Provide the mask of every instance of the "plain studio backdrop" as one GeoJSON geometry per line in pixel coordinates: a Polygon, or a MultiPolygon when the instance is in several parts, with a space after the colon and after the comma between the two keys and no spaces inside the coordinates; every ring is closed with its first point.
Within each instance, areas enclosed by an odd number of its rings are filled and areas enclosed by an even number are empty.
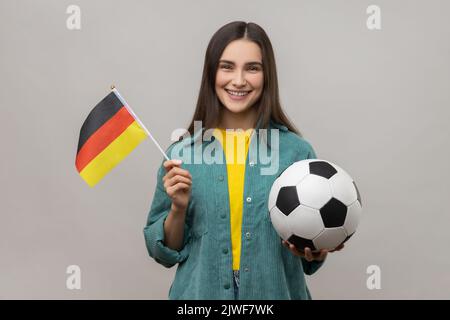
{"type": "Polygon", "coordinates": [[[171,144],[170,135],[174,129],[186,127],[194,111],[206,47],[213,33],[224,24],[237,20],[257,22],[267,31],[275,50],[282,104],[290,118],[316,150],[318,157],[334,162],[350,173],[360,189],[364,213],[359,229],[343,251],[329,255],[323,268],[307,280],[314,299],[441,299],[450,297],[450,258],[447,253],[450,240],[449,194],[450,106],[450,3],[446,1],[360,1],[209,1],[24,1],[2,0],[0,4],[0,106],[1,110],[0,269],[0,298],[115,299],[166,299],[176,268],[166,269],[148,257],[143,233],[155,186],[157,169],[164,158],[149,138],[92,190],[77,174],[74,163],[80,127],[90,111],[109,91],[109,85],[115,85],[164,149],[171,144]],[[67,268],[70,264],[81,267],[81,291],[66,288],[67,268]],[[368,5],[378,5],[381,11],[381,30],[369,30],[366,25],[368,5]],[[69,30],[66,25],[69,5],[77,5],[81,10],[81,30],[69,30]],[[370,290],[367,285],[369,266],[377,266],[381,272],[381,288],[370,290]]]}

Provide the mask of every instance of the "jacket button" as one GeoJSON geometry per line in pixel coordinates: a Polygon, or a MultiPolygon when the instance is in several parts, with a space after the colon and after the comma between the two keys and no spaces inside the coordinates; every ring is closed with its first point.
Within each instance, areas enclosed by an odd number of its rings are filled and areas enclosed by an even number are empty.
{"type": "Polygon", "coordinates": [[[249,162],[250,167],[252,167],[256,164],[254,162],[249,162]]]}
{"type": "Polygon", "coordinates": [[[251,233],[250,232],[246,232],[245,236],[246,236],[247,239],[250,239],[251,235],[251,233]]]}
{"type": "Polygon", "coordinates": [[[225,289],[229,289],[230,288],[230,284],[228,283],[227,282],[224,286],[225,289]]]}
{"type": "Polygon", "coordinates": [[[225,248],[221,251],[225,254],[229,253],[228,252],[228,249],[226,248],[225,248]]]}
{"type": "Polygon", "coordinates": [[[219,181],[223,181],[224,179],[224,178],[221,174],[218,178],[219,181]]]}
{"type": "Polygon", "coordinates": [[[221,217],[223,219],[227,218],[226,217],[226,214],[221,214],[220,218],[221,217]]]}
{"type": "Polygon", "coordinates": [[[249,204],[252,200],[252,198],[251,197],[247,197],[246,200],[249,204]]]}

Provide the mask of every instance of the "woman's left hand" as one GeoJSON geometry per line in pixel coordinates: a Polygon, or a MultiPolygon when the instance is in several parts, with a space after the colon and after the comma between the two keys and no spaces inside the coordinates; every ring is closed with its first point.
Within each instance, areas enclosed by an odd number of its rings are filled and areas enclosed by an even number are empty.
{"type": "Polygon", "coordinates": [[[310,248],[309,247],[305,247],[305,251],[303,252],[299,250],[291,243],[285,240],[282,240],[282,244],[291,251],[291,253],[297,256],[305,258],[308,262],[315,261],[321,261],[325,260],[326,256],[327,256],[328,252],[333,252],[342,250],[344,248],[344,244],[339,245],[339,246],[332,250],[328,250],[324,249],[320,250],[320,252],[312,252],[310,248]]]}

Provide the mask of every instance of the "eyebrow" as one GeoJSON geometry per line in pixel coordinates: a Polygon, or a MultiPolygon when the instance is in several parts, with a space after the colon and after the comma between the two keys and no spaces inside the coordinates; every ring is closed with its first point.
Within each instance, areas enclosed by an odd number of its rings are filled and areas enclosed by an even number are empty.
{"type": "MultiPolygon", "coordinates": [[[[245,63],[245,65],[258,65],[262,66],[262,63],[258,61],[253,61],[245,63]]],[[[219,60],[219,63],[226,63],[230,64],[235,65],[235,63],[231,61],[227,60],[219,60]]]]}

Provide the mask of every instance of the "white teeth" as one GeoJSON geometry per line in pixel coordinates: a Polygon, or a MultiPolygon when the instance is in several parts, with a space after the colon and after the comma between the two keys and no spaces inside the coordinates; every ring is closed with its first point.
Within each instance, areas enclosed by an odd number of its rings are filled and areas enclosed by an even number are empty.
{"type": "Polygon", "coordinates": [[[234,91],[228,90],[226,91],[232,95],[239,96],[244,96],[248,94],[250,92],[248,91],[244,92],[234,91]]]}

